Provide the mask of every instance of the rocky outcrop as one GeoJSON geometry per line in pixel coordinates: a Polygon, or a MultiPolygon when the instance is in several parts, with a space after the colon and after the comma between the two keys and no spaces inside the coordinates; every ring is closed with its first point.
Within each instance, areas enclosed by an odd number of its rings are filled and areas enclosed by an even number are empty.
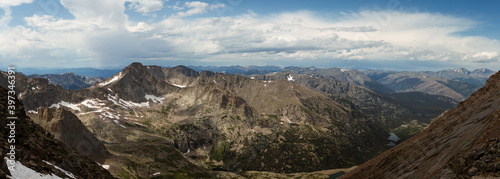
{"type": "Polygon", "coordinates": [[[76,151],[82,155],[100,163],[104,163],[106,158],[110,157],[109,153],[106,149],[102,142],[97,139],[82,123],[75,114],[63,108],[39,108],[36,114],[30,114],[30,116],[34,122],[42,127],[47,131],[53,135],[55,139],[62,141],[67,147],[71,148],[76,151]]]}
{"type": "Polygon", "coordinates": [[[500,124],[500,71],[488,79],[486,85],[473,94],[466,100],[460,103],[455,109],[445,113],[435,120],[427,129],[406,141],[346,174],[343,178],[456,178],[485,177],[500,177],[500,154],[498,148],[500,144],[500,130],[497,129],[500,124]]]}

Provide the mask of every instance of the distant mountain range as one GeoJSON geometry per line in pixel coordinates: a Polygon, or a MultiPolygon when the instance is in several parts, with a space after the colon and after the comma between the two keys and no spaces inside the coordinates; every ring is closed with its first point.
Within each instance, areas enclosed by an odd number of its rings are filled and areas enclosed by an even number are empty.
{"type": "MultiPolygon", "coordinates": [[[[405,71],[401,72],[391,71],[363,70],[332,68],[298,67],[258,66],[191,66],[187,67],[199,72],[204,71],[209,71],[218,72],[226,74],[236,74],[245,76],[260,75],[264,75],[276,72],[290,72],[298,74],[305,73],[317,73],[322,76],[329,76],[334,77],[338,80],[366,87],[372,90],[383,93],[406,92],[421,92],[429,94],[440,95],[446,96],[459,101],[466,99],[470,94],[484,85],[486,80],[495,72],[488,69],[478,69],[471,71],[464,68],[442,70],[440,71],[405,71]],[[321,69],[336,69],[334,70],[319,70],[321,69]]],[[[64,88],[73,90],[85,88],[104,78],[109,78],[121,70],[105,70],[90,68],[76,68],[74,69],[21,69],[22,73],[29,74],[29,77],[40,77],[49,79],[51,83],[60,85],[64,88]],[[86,77],[103,77],[101,78],[84,78],[86,77]]]]}
{"type": "Polygon", "coordinates": [[[73,73],[77,75],[88,77],[97,77],[108,78],[112,76],[118,72],[122,70],[120,69],[107,69],[85,68],[53,68],[55,69],[49,68],[19,68],[18,71],[21,72],[26,75],[32,75],[36,74],[40,75],[51,74],[56,74],[73,73]]]}
{"type": "Polygon", "coordinates": [[[103,81],[106,78],[100,77],[88,77],[77,75],[71,72],[67,72],[69,73],[57,74],[53,74],[37,75],[39,74],[28,75],[29,78],[43,78],[48,79],[50,84],[59,85],[66,89],[74,90],[81,89],[92,86],[94,83],[103,81]]]}
{"type": "Polygon", "coordinates": [[[431,94],[441,95],[449,97],[459,101],[466,99],[471,94],[478,89],[483,86],[488,78],[496,72],[486,69],[478,69],[471,72],[463,68],[459,69],[451,69],[434,72],[429,71],[417,72],[405,72],[383,71],[375,71],[371,70],[363,72],[369,77],[397,92],[407,92],[416,91],[431,94]]]}
{"type": "Polygon", "coordinates": [[[209,71],[222,73],[229,74],[238,74],[246,76],[250,75],[261,74],[261,75],[269,73],[276,72],[282,70],[282,67],[276,66],[186,66],[189,68],[193,69],[197,71],[209,71]]]}

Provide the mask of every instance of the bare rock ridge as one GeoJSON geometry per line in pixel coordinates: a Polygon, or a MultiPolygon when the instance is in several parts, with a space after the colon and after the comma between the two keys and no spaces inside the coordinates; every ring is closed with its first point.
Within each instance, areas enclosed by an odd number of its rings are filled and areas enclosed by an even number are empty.
{"type": "Polygon", "coordinates": [[[105,159],[109,157],[110,155],[103,144],[83,125],[76,115],[69,111],[63,108],[39,108],[36,114],[29,114],[33,121],[34,122],[42,127],[47,131],[53,135],[57,139],[62,141],[70,148],[91,159],[100,163],[104,163],[105,159]]]}
{"type": "MultiPolygon", "coordinates": [[[[41,127],[33,122],[26,115],[20,101],[16,100],[16,123],[15,134],[16,144],[15,142],[16,161],[20,162],[23,166],[27,167],[41,174],[50,174],[65,178],[72,176],[76,178],[114,178],[109,172],[95,162],[79,154],[75,151],[67,147],[60,141],[54,139],[53,135],[49,134],[41,127]],[[61,171],[60,169],[70,172],[70,174],[61,171]],[[61,168],[56,168],[56,166],[61,168]]],[[[6,165],[5,158],[10,145],[6,139],[9,132],[6,117],[8,116],[7,111],[7,91],[4,87],[0,87],[0,100],[5,102],[0,103],[0,117],[4,120],[0,120],[0,137],[2,140],[0,141],[1,149],[0,147],[2,162],[0,172],[0,178],[7,178],[7,175],[12,176],[12,174],[6,165]]]]}
{"type": "Polygon", "coordinates": [[[500,124],[500,72],[498,72],[488,79],[486,85],[473,94],[467,99],[459,104],[455,109],[445,113],[433,121],[433,122],[427,129],[377,157],[365,163],[359,167],[343,176],[341,178],[470,178],[475,176],[486,177],[500,177],[500,131],[498,127],[500,124]]]}

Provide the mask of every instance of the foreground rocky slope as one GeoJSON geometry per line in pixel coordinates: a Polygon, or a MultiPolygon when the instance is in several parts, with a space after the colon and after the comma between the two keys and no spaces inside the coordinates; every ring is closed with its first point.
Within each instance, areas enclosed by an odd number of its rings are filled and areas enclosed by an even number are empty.
{"type": "Polygon", "coordinates": [[[54,177],[73,178],[113,178],[109,172],[95,162],[66,147],[63,143],[55,139],[42,128],[36,124],[29,118],[25,114],[23,106],[16,99],[16,112],[15,116],[18,118],[15,123],[15,148],[16,172],[9,170],[4,159],[9,152],[11,143],[8,143],[7,136],[10,135],[10,129],[7,125],[8,121],[5,117],[12,116],[7,114],[7,90],[0,86],[0,116],[3,120],[0,120],[0,135],[1,155],[2,161],[0,165],[0,178],[5,178],[11,176],[18,178],[40,177],[40,174],[54,177]]]}
{"type": "Polygon", "coordinates": [[[369,161],[343,176],[343,178],[468,178],[476,176],[485,177],[500,177],[500,131],[498,126],[500,126],[500,73],[497,73],[489,78],[486,85],[473,94],[466,100],[460,103],[457,108],[445,113],[438,118],[424,131],[375,158],[369,161]]]}
{"type": "Polygon", "coordinates": [[[57,139],[64,142],[68,147],[91,159],[100,163],[103,163],[110,155],[103,144],[82,124],[78,117],[68,110],[61,108],[56,109],[54,108],[39,108],[38,111],[28,111],[29,115],[33,122],[39,125],[52,134],[57,139]]]}

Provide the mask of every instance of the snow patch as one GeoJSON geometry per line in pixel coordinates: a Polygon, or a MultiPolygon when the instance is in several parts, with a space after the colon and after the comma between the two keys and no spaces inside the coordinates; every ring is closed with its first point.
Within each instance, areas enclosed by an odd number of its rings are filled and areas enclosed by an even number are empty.
{"type": "Polygon", "coordinates": [[[123,128],[127,128],[121,124],[120,123],[118,120],[113,120],[116,124],[123,128]]]}
{"type": "Polygon", "coordinates": [[[84,115],[92,113],[96,113],[103,112],[103,110],[102,109],[98,109],[100,110],[86,112],[82,113],[78,113],[77,115],[84,115]]]}
{"type": "Polygon", "coordinates": [[[80,103],[80,104],[85,106],[89,108],[102,108],[99,106],[103,106],[106,104],[101,101],[102,100],[96,99],[87,99],[80,103]]]}
{"type": "Polygon", "coordinates": [[[287,74],[287,80],[290,81],[294,81],[293,77],[290,73],[288,76],[287,74]]]}
{"type": "Polygon", "coordinates": [[[147,127],[146,125],[136,122],[132,122],[135,124],[142,126],[147,127]]]}
{"type": "Polygon", "coordinates": [[[180,88],[185,88],[187,87],[183,85],[173,84],[172,82],[172,85],[180,88]]]}
{"type": "Polygon", "coordinates": [[[110,166],[108,165],[101,165],[100,163],[96,162],[97,164],[107,170],[108,170],[110,166]]]}
{"type": "Polygon", "coordinates": [[[124,108],[127,109],[135,107],[140,107],[149,108],[149,102],[136,103],[131,101],[126,101],[117,97],[118,96],[113,96],[109,94],[108,94],[107,98],[115,104],[124,108]]]}
{"type": "Polygon", "coordinates": [[[73,110],[81,111],[81,110],[78,106],[78,104],[69,103],[69,102],[62,101],[56,104],[52,104],[49,108],[59,108],[60,106],[64,106],[72,109],[73,110]]]}
{"type": "Polygon", "coordinates": [[[254,80],[256,78],[254,77],[250,77],[250,79],[254,80]]]}
{"type": "Polygon", "coordinates": [[[109,88],[107,88],[107,90],[113,93],[115,92],[113,91],[109,88]]]}
{"type": "Polygon", "coordinates": [[[28,113],[31,114],[38,114],[38,111],[33,110],[29,110],[28,113]]]}
{"type": "Polygon", "coordinates": [[[108,118],[113,119],[113,118],[116,119],[120,119],[120,118],[119,116],[112,113],[108,111],[102,111],[102,113],[98,116],[102,119],[108,118]]]}
{"type": "Polygon", "coordinates": [[[145,98],[148,100],[152,100],[153,102],[162,104],[162,102],[165,98],[166,100],[166,98],[154,96],[155,95],[147,95],[146,93],[145,98]]]}
{"type": "Polygon", "coordinates": [[[157,172],[152,175],[155,176],[161,174],[161,172],[157,172]]]}
{"type": "Polygon", "coordinates": [[[120,99],[118,100],[127,106],[132,107],[136,107],[149,108],[149,102],[136,103],[131,101],[127,101],[120,99]]]}
{"type": "MultiPolygon", "coordinates": [[[[8,176],[8,177],[16,179],[18,178],[21,179],[28,178],[47,179],[59,179],[61,178],[54,174],[45,174],[39,173],[36,171],[25,166],[20,162],[19,161],[15,161],[15,170],[9,170],[11,175],[12,176],[8,176]]],[[[4,157],[5,161],[10,161],[6,156],[5,158],[4,157]]]]}
{"type": "Polygon", "coordinates": [[[117,76],[116,74],[111,80],[107,81],[105,81],[99,84],[99,86],[105,86],[115,81],[116,81],[122,77],[122,72],[119,72],[117,76]]]}
{"type": "Polygon", "coordinates": [[[49,165],[53,166],[54,167],[60,171],[64,173],[69,177],[75,179],[77,178],[70,172],[66,171],[63,169],[55,165],[54,165],[47,161],[43,160],[42,161],[49,165]]]}
{"type": "Polygon", "coordinates": [[[350,70],[347,69],[341,69],[341,72],[346,72],[350,70]]]}

